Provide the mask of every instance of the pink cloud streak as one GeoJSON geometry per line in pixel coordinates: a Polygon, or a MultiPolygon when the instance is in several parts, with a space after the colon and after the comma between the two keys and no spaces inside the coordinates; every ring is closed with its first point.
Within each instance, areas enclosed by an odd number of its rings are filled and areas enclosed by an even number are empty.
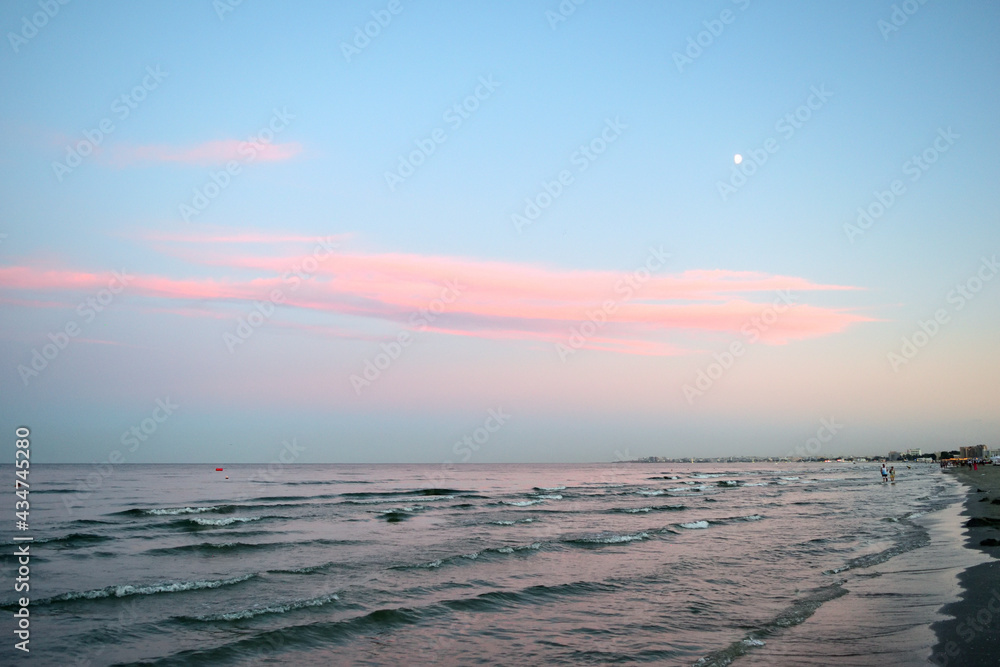
{"type": "MultiPolygon", "coordinates": [[[[374,254],[339,252],[278,257],[247,254],[196,253],[184,255],[200,264],[255,274],[249,278],[181,278],[136,274],[129,283],[126,293],[186,304],[163,306],[185,316],[200,317],[214,303],[263,300],[276,289],[284,295],[283,307],[371,319],[448,335],[555,343],[565,341],[608,302],[615,310],[605,314],[607,321],[587,338],[582,347],[613,352],[646,355],[680,354],[687,351],[670,340],[673,335],[737,334],[767,311],[781,289],[792,295],[793,301],[760,336],[765,343],[778,344],[837,333],[871,318],[846,310],[802,303],[805,293],[859,289],[851,286],[817,284],[803,278],[742,271],[689,271],[673,274],[558,269],[516,263],[392,253],[374,254]],[[189,308],[191,301],[202,302],[199,308],[189,308]]],[[[93,292],[106,286],[111,276],[71,270],[15,266],[0,268],[0,289],[12,291],[93,292]]],[[[268,235],[224,234],[159,238],[184,242],[230,244],[267,242],[268,235]]],[[[316,328],[335,337],[364,336],[362,323],[357,331],[316,328]]]]}
{"type": "Polygon", "coordinates": [[[199,166],[215,166],[224,164],[232,160],[243,163],[250,162],[277,162],[289,160],[300,154],[304,148],[297,142],[275,143],[254,142],[229,139],[208,141],[192,146],[180,147],[164,144],[142,145],[116,144],[108,149],[107,154],[109,162],[118,167],[122,167],[145,163],[176,163],[199,166]]]}

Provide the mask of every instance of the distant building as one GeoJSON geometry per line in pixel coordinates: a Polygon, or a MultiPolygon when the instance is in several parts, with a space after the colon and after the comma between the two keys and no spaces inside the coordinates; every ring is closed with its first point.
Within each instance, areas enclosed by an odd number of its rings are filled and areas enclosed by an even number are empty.
{"type": "Polygon", "coordinates": [[[960,448],[961,456],[963,458],[985,458],[987,455],[987,447],[983,444],[972,446],[964,446],[960,448]]]}
{"type": "Polygon", "coordinates": [[[916,457],[921,457],[923,454],[921,449],[917,448],[918,449],[908,449],[906,453],[907,453],[907,456],[916,457]]]}
{"type": "Polygon", "coordinates": [[[901,454],[897,451],[890,451],[888,454],[888,460],[891,461],[897,461],[901,459],[901,454]]]}

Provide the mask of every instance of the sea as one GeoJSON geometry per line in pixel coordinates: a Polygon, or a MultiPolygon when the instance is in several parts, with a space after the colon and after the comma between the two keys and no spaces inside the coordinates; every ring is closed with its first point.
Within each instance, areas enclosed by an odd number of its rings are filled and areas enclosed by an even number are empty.
{"type": "Polygon", "coordinates": [[[929,624],[944,619],[940,607],[958,598],[957,573],[987,558],[961,546],[963,486],[931,464],[898,465],[895,485],[882,483],[877,463],[645,463],[619,462],[606,464],[430,465],[200,465],[32,465],[29,528],[18,532],[12,516],[0,526],[4,544],[0,662],[37,665],[698,665],[926,665],[936,641],[929,624]],[[13,612],[22,596],[30,597],[30,654],[15,650],[13,612]],[[15,593],[14,536],[30,546],[30,593],[15,593]]]}

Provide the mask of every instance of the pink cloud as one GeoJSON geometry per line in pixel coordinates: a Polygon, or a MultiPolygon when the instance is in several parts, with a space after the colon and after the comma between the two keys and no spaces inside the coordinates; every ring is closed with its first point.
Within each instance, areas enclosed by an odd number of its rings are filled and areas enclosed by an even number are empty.
{"type": "Polygon", "coordinates": [[[254,142],[230,139],[208,141],[193,146],[181,147],[163,144],[141,145],[118,144],[111,146],[107,152],[107,158],[114,166],[121,167],[145,163],[176,163],[200,166],[215,166],[224,164],[232,160],[242,163],[255,162],[276,162],[290,160],[302,152],[302,146],[297,142],[275,143],[254,142]]]}
{"type": "MultiPolygon", "coordinates": [[[[358,318],[352,329],[291,325],[318,335],[367,338],[365,319],[448,335],[567,344],[575,333],[580,347],[611,352],[645,355],[681,354],[688,350],[675,339],[694,340],[707,334],[738,334],[752,326],[766,343],[779,344],[842,332],[851,325],[873,319],[848,310],[806,303],[806,296],[815,292],[856,290],[852,286],[818,284],[800,277],[720,270],[667,273],[665,265],[650,271],[641,264],[629,271],[568,270],[518,263],[396,253],[371,254],[315,248],[300,255],[265,256],[232,246],[241,244],[314,239],[292,235],[242,234],[181,235],[145,238],[191,243],[199,247],[183,256],[199,265],[217,268],[222,278],[181,278],[136,274],[128,284],[127,293],[164,300],[161,307],[189,317],[202,317],[226,303],[266,299],[277,290],[282,296],[282,307],[358,318]],[[231,278],[233,268],[254,278],[231,278]],[[784,292],[791,305],[778,298],[784,292]]],[[[0,284],[5,291],[92,291],[105,287],[111,276],[64,269],[58,270],[18,266],[0,268],[0,284]]]]}

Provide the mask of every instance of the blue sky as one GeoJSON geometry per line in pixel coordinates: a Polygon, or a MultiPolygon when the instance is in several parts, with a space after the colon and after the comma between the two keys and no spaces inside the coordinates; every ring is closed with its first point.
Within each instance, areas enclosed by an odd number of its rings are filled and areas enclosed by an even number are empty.
{"type": "Polygon", "coordinates": [[[999,8],[985,3],[904,3],[911,14],[888,2],[802,3],[778,7],[757,2],[581,4],[563,21],[551,21],[560,4],[516,2],[440,6],[400,3],[242,3],[223,13],[212,2],[63,4],[33,33],[23,25],[45,9],[32,2],[7,3],[0,13],[7,43],[0,53],[2,139],[0,286],[3,422],[29,425],[48,442],[42,461],[100,461],[166,397],[181,405],[134,454],[136,461],[269,460],[291,436],[308,444],[303,461],[443,461],[457,457],[452,444],[502,405],[514,415],[475,456],[474,461],[610,460],[626,449],[632,455],[787,454],[834,416],[846,425],[826,448],[828,454],[997,442],[999,280],[984,280],[972,299],[954,297],[956,286],[986,275],[1000,243],[995,175],[999,8]],[[98,295],[123,267],[134,279],[89,323],[76,306],[98,295]],[[286,298],[243,343],[226,339],[275,288],[286,298]],[[83,331],[34,375],[30,360],[71,321],[83,331]],[[844,232],[897,179],[900,194],[863,234],[844,232]],[[511,219],[545,194],[563,171],[571,179],[535,220],[519,229],[511,219]],[[52,167],[104,122],[113,126],[71,172],[52,167]],[[385,177],[436,133],[445,139],[392,189],[385,177]],[[627,297],[613,286],[649,262],[651,247],[671,256],[627,297]],[[415,325],[413,314],[434,305],[449,277],[466,285],[433,322],[415,325]],[[776,148],[737,191],[719,196],[741,154],[746,172],[766,145],[776,148]],[[943,309],[945,320],[911,358],[894,362],[921,325],[943,309]],[[338,245],[295,285],[285,276],[313,253],[319,238],[338,245]],[[362,373],[403,332],[413,339],[372,381],[362,373]],[[734,342],[747,346],[707,389],[696,382],[734,342]],[[183,213],[225,169],[239,169],[196,216],[183,213]],[[619,308],[589,336],[570,336],[608,298],[619,308]],[[366,45],[345,56],[345,47],[378,16],[392,18],[366,45]],[[742,329],[761,313],[776,320],[758,345],[742,329]],[[791,310],[767,312],[783,288],[795,295],[791,310]],[[912,157],[934,157],[914,181],[912,157]],[[595,143],[603,152],[581,162],[580,147],[595,143]],[[790,132],[782,118],[809,116],[790,132]],[[472,108],[456,123],[455,104],[472,108]]]}

